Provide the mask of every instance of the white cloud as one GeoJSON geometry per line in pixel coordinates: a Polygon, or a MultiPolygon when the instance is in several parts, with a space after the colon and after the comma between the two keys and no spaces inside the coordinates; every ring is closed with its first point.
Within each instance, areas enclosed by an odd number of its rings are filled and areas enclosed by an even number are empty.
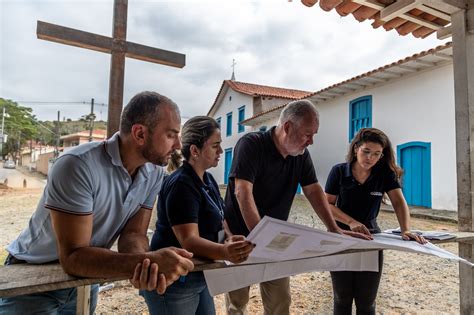
{"type": "MultiPolygon", "coordinates": [[[[168,96],[177,102],[185,116],[205,114],[213,102],[223,80],[230,78],[232,58],[236,59],[236,78],[241,81],[314,91],[420,51],[443,43],[431,36],[424,40],[400,36],[394,31],[386,32],[381,28],[373,31],[369,21],[360,24],[351,16],[340,18],[336,12],[324,12],[317,5],[309,9],[297,1],[275,0],[181,1],[171,0],[149,1],[129,0],[127,39],[134,42],[186,54],[186,67],[179,69],[130,59],[126,61],[124,104],[136,93],[143,90],[154,90],[168,96]]],[[[93,96],[98,103],[107,103],[110,55],[36,39],[36,21],[40,20],[103,35],[110,36],[112,31],[113,1],[70,1],[0,0],[0,96],[18,101],[89,101],[93,96]]],[[[41,119],[55,119],[57,110],[61,110],[61,116],[75,119],[88,112],[88,105],[39,105],[24,103],[34,109],[34,113],[41,119]]]]}

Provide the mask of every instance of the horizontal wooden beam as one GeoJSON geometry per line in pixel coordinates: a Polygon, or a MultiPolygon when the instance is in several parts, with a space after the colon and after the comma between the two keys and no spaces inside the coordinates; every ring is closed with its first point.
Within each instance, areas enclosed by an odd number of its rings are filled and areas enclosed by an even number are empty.
{"type": "Polygon", "coordinates": [[[434,53],[434,56],[448,60],[452,60],[453,58],[453,56],[445,53],[436,52],[438,53],[434,53]]]}
{"type": "Polygon", "coordinates": [[[384,8],[380,11],[380,19],[385,22],[387,22],[398,16],[407,12],[415,8],[421,4],[422,3],[418,0],[398,0],[384,8]]]}
{"type": "Polygon", "coordinates": [[[185,67],[185,54],[178,53],[143,45],[131,42],[126,42],[126,56],[130,58],[171,66],[181,68],[185,67]]]}
{"type": "Polygon", "coordinates": [[[316,99],[327,100],[332,98],[334,97],[324,96],[323,96],[319,94],[316,94],[310,97],[312,100],[313,98],[316,99]]]}
{"type": "Polygon", "coordinates": [[[414,67],[401,64],[399,65],[394,66],[408,71],[415,72],[419,71],[419,68],[414,67]]]}
{"type": "Polygon", "coordinates": [[[185,55],[180,53],[173,52],[126,41],[114,41],[109,37],[78,30],[62,26],[41,21],[37,21],[37,37],[41,39],[102,52],[109,53],[113,51],[124,52],[127,57],[150,62],[171,66],[182,68],[185,66],[185,55]]]}
{"type": "Polygon", "coordinates": [[[343,93],[352,92],[356,90],[357,89],[346,86],[346,84],[341,84],[343,85],[339,85],[333,89],[340,90],[342,94],[343,93]]]}
{"type": "Polygon", "coordinates": [[[362,78],[360,79],[369,80],[373,82],[375,81],[377,83],[383,82],[387,82],[389,80],[385,78],[376,77],[375,75],[370,75],[372,76],[368,76],[364,78],[362,78]]]}
{"type": "MultiPolygon", "coordinates": [[[[57,262],[52,264],[17,264],[5,266],[0,266],[0,297],[8,297],[50,291],[60,289],[70,288],[99,283],[110,282],[129,279],[129,276],[106,278],[77,278],[66,274],[57,262]]],[[[240,265],[228,265],[224,262],[193,258],[194,268],[193,272],[213,269],[238,267],[240,265]]],[[[457,238],[443,241],[433,241],[433,243],[460,242],[474,242],[474,232],[452,232],[457,238]]],[[[351,249],[327,255],[329,256],[347,253],[363,252],[370,251],[366,249],[351,249]]],[[[261,263],[255,263],[252,265],[257,265],[261,263]]],[[[312,259],[310,257],[303,259],[312,259]]]]}
{"type": "Polygon", "coordinates": [[[345,93],[339,93],[332,90],[332,87],[330,90],[324,91],[319,94],[326,95],[332,98],[341,96],[341,95],[345,93]]]}
{"type": "Polygon", "coordinates": [[[360,4],[377,10],[381,10],[385,8],[385,6],[374,0],[353,0],[352,2],[360,4]]]}
{"type": "Polygon", "coordinates": [[[403,76],[403,73],[400,73],[392,70],[386,69],[388,70],[383,70],[382,73],[383,73],[395,76],[395,77],[399,77],[403,76]]]}
{"type": "MultiPolygon", "coordinates": [[[[443,27],[443,26],[437,24],[423,19],[408,13],[402,13],[396,16],[406,20],[425,27],[435,30],[437,30],[443,27]]],[[[360,4],[377,10],[381,11],[386,7],[374,0],[352,0],[352,2],[360,4]]]]}
{"type": "Polygon", "coordinates": [[[364,82],[360,82],[362,81],[360,80],[364,78],[360,78],[356,80],[358,81],[356,82],[352,82],[354,81],[343,83],[346,85],[350,85],[357,86],[359,88],[363,88],[374,85],[372,84],[374,83],[370,83],[366,81],[364,82]]]}
{"type": "Polygon", "coordinates": [[[430,66],[435,66],[436,64],[435,62],[431,62],[419,59],[415,59],[417,60],[414,60],[414,62],[424,65],[428,66],[432,67],[430,66]]]}
{"type": "Polygon", "coordinates": [[[451,21],[451,17],[450,14],[443,11],[441,11],[435,8],[429,7],[431,6],[424,4],[426,3],[420,3],[420,4],[417,8],[425,12],[449,22],[451,21]]]}
{"type": "Polygon", "coordinates": [[[74,29],[62,26],[41,21],[37,21],[37,37],[40,39],[51,41],[68,45],[84,48],[106,53],[111,53],[112,45],[112,38],[105,36],[95,34],[74,29]]]}
{"type": "Polygon", "coordinates": [[[438,30],[437,31],[437,39],[441,40],[444,39],[451,37],[452,37],[452,26],[450,25],[445,27],[444,27],[438,30]]]}
{"type": "Polygon", "coordinates": [[[406,13],[401,15],[400,16],[400,17],[416,24],[418,24],[422,26],[424,26],[431,29],[436,30],[443,28],[443,26],[437,24],[423,19],[413,15],[406,13]]]}

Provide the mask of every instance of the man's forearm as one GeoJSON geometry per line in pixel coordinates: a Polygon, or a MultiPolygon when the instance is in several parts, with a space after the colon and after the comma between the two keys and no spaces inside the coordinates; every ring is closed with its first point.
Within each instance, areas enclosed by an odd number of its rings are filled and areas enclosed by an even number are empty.
{"type": "Polygon", "coordinates": [[[242,216],[247,227],[250,232],[258,223],[261,219],[260,215],[253,196],[253,184],[244,180],[236,179],[235,186],[235,196],[237,200],[242,216]]]}
{"type": "Polygon", "coordinates": [[[252,231],[255,226],[260,222],[261,218],[256,207],[253,210],[252,207],[248,207],[244,210],[241,210],[243,218],[247,227],[249,231],[252,231]]]}
{"type": "Polygon", "coordinates": [[[149,240],[147,236],[142,234],[134,233],[129,234],[121,236],[118,241],[118,251],[121,253],[143,253],[149,251],[149,240]]]}
{"type": "Polygon", "coordinates": [[[314,184],[314,186],[308,189],[303,189],[306,196],[313,208],[315,212],[325,225],[329,231],[334,232],[340,231],[337,225],[329,207],[329,204],[323,191],[319,184],[314,184]]]}
{"type": "Polygon", "coordinates": [[[76,276],[96,278],[128,277],[132,277],[135,268],[137,264],[142,262],[145,258],[149,258],[146,253],[118,253],[108,249],[93,247],[83,247],[75,250],[68,255],[60,259],[61,264],[66,273],[76,276]]]}
{"type": "Polygon", "coordinates": [[[259,216],[258,210],[252,197],[247,194],[243,194],[238,196],[237,197],[238,203],[245,223],[249,231],[250,231],[258,224],[261,219],[260,214],[259,216]]]}

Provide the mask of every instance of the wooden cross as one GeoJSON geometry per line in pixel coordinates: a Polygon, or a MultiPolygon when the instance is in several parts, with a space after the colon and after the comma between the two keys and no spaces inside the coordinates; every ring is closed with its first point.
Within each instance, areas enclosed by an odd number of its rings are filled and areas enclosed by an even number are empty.
{"type": "Polygon", "coordinates": [[[122,111],[124,82],[125,57],[176,67],[183,68],[185,64],[185,55],[126,41],[127,17],[127,5],[128,0],[114,0],[113,31],[112,37],[108,37],[78,30],[44,22],[40,21],[37,22],[37,37],[41,39],[111,54],[111,60],[109,84],[108,118],[107,129],[107,136],[110,137],[119,129],[120,117],[122,111]]]}

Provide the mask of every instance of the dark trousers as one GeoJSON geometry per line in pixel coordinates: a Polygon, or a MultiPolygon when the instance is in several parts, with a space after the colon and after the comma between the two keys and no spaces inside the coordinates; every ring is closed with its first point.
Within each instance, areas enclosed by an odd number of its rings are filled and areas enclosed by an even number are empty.
{"type": "Polygon", "coordinates": [[[350,315],[352,311],[352,307],[353,301],[355,301],[356,309],[356,314],[375,314],[377,293],[382,273],[383,259],[383,251],[379,251],[379,272],[363,272],[349,271],[331,272],[331,276],[333,288],[334,304],[334,315],[350,315]]]}

